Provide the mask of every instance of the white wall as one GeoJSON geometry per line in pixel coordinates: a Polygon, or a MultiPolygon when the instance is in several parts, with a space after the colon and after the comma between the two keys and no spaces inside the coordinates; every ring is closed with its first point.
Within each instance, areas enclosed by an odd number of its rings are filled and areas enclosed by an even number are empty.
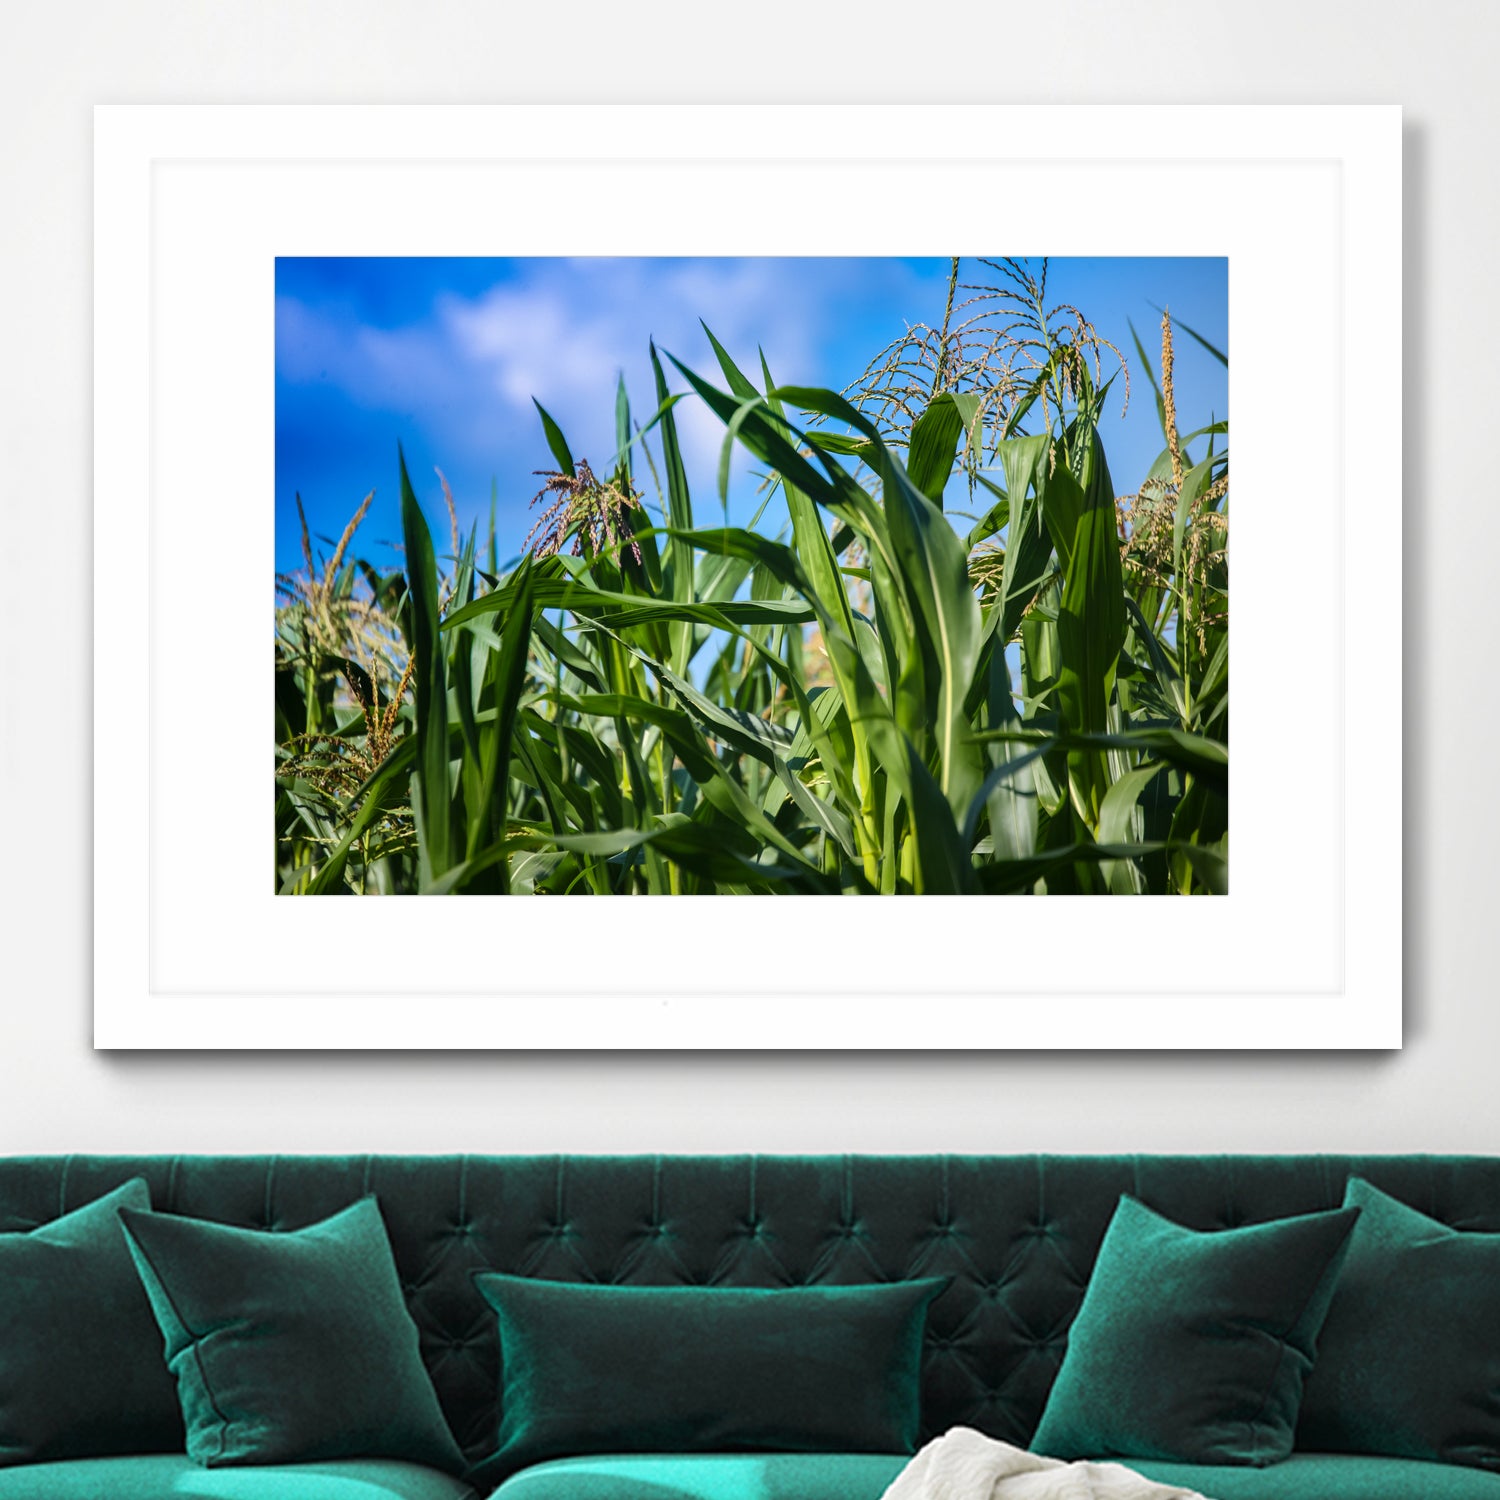
{"type": "MultiPolygon", "coordinates": [[[[1493,465],[1498,325],[1495,58],[1500,12],[1490,1],[1268,0],[1242,5],[1189,0],[942,8],[890,3],[765,5],[760,22],[730,35],[732,9],[692,1],[657,6],[651,24],[633,7],[479,5],[450,0],[58,0],[8,8],[0,73],[0,560],[0,725],[0,1152],[87,1150],[1216,1150],[1307,1149],[1500,1151],[1500,1013],[1495,975],[1496,723],[1494,672],[1497,510],[1493,465]],[[1406,687],[1377,758],[1405,737],[1407,1048],[1383,1055],[432,1055],[100,1055],[89,1048],[91,938],[90,109],[95,102],[517,102],[550,101],[1397,102],[1406,105],[1405,367],[1388,371],[1405,404],[1406,558],[1388,586],[1403,590],[1406,687]]],[[[138,672],[140,654],[124,639],[97,671],[138,672]]],[[[1287,276],[1296,275],[1296,237],[1289,227],[1287,276]]],[[[1390,821],[1392,806],[1351,812],[1390,821]]]]}

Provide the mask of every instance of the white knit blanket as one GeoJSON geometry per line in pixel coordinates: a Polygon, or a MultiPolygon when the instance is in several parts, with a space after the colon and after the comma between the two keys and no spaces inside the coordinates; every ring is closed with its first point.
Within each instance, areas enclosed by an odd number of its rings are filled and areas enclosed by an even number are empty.
{"type": "Polygon", "coordinates": [[[1118,1463],[1066,1462],[1030,1453],[963,1427],[955,1427],[922,1448],[886,1490],[882,1500],[1205,1500],[1197,1492],[1149,1480],[1118,1463]]]}

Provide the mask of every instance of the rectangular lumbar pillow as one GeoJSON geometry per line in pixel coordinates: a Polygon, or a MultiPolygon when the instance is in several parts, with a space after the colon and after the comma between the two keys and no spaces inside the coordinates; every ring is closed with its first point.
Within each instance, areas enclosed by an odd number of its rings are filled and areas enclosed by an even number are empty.
{"type": "Polygon", "coordinates": [[[423,1361],[378,1206],[373,1196],[320,1223],[292,1232],[263,1232],[180,1217],[121,1210],[120,1218],[166,1345],[166,1362],[176,1378],[190,1457],[202,1465],[282,1464],[351,1457],[396,1458],[456,1471],[463,1465],[423,1361]]]}
{"type": "Polygon", "coordinates": [[[1298,1446],[1313,1451],[1350,1452],[1433,1460],[1500,1470],[1500,1233],[1458,1231],[1390,1197],[1360,1178],[1349,1180],[1344,1201],[1361,1212],[1320,1340],[1318,1363],[1308,1381],[1298,1431],[1298,1446]]]}
{"type": "Polygon", "coordinates": [[[163,1361],[160,1336],[116,1216],[118,1207],[150,1208],[148,1185],[138,1177],[88,1205],[29,1232],[0,1233],[0,1465],[181,1449],[183,1432],[173,1383],[163,1361]]]}
{"type": "Polygon", "coordinates": [[[549,1458],[600,1453],[765,1450],[911,1453],[918,1439],[920,1360],[928,1306],[949,1284],[946,1277],[873,1285],[817,1285],[783,1288],[601,1286],[478,1273],[475,1284],[498,1314],[501,1361],[501,1420],[498,1452],[483,1472],[500,1474],[549,1458]]]}
{"type": "Polygon", "coordinates": [[[1032,1446],[1037,1452],[1060,1458],[1138,1457],[1190,1463],[1268,1465],[1290,1454],[1301,1391],[1358,1209],[1347,1208],[1206,1233],[1181,1227],[1125,1195],[1109,1225],[1032,1446]]]}

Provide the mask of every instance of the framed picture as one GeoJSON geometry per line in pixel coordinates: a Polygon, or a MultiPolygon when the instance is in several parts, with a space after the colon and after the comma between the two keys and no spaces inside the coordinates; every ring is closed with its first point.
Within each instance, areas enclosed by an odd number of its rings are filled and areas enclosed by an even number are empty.
{"type": "Polygon", "coordinates": [[[106,1048],[1392,1048],[1401,1044],[1400,733],[1386,722],[1399,694],[1400,413],[1401,111],[1385,107],[129,107],[95,111],[95,1046],[106,1048]],[[1229,417],[1245,506],[1229,529],[1229,417]]]}

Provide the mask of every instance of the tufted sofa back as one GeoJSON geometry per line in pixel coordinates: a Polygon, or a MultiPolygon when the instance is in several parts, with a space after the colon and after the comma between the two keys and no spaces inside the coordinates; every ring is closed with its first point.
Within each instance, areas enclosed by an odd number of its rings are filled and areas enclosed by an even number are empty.
{"type": "Polygon", "coordinates": [[[1351,1173],[1457,1228],[1500,1232],[1500,1157],[939,1157],[113,1157],[0,1158],[0,1232],[30,1230],[138,1175],[147,1178],[157,1209],[256,1229],[290,1231],[326,1217],[366,1193],[378,1196],[426,1361],[456,1436],[472,1459],[491,1449],[496,1428],[497,1348],[494,1321],[469,1279],[479,1268],[574,1282],[758,1286],[872,1282],[948,1273],[953,1285],[932,1307],[923,1373],[923,1437],[961,1423],[1024,1445],[1038,1420],[1106,1225],[1122,1192],[1132,1194],[1179,1222],[1205,1231],[1338,1206],[1351,1173]]]}

